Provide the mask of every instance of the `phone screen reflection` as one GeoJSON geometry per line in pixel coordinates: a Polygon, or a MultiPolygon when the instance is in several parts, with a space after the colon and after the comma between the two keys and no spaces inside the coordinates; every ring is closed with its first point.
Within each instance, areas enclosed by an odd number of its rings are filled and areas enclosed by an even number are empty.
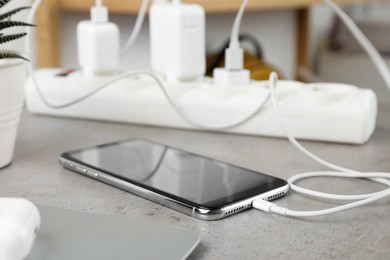
{"type": "Polygon", "coordinates": [[[202,204],[224,198],[229,200],[229,196],[254,188],[272,181],[272,177],[262,175],[253,171],[224,163],[162,145],[142,140],[130,140],[99,146],[89,149],[73,152],[69,155],[85,163],[112,173],[123,178],[143,184],[199,204],[202,204]]]}

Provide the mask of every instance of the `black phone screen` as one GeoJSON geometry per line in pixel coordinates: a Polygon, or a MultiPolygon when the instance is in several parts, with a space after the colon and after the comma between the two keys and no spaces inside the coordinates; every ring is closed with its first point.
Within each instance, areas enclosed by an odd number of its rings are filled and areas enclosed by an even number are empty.
{"type": "Polygon", "coordinates": [[[62,157],[82,164],[129,182],[143,187],[201,207],[216,208],[286,185],[285,181],[271,176],[208,158],[142,139],[132,139],[92,147],[64,153],[62,157]]]}

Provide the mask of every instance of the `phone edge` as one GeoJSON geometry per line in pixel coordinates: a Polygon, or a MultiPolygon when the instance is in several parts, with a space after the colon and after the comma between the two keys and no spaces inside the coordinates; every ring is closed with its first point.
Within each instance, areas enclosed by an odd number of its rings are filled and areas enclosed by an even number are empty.
{"type": "Polygon", "coordinates": [[[62,167],[82,175],[107,184],[148,200],[178,211],[182,213],[199,219],[208,221],[219,220],[246,210],[252,208],[252,204],[255,199],[259,199],[272,200],[286,195],[289,189],[289,185],[286,182],[285,185],[266,192],[226,206],[219,209],[211,209],[195,207],[191,205],[163,195],[128,182],[94,169],[88,167],[65,158],[61,154],[58,158],[62,167]]]}

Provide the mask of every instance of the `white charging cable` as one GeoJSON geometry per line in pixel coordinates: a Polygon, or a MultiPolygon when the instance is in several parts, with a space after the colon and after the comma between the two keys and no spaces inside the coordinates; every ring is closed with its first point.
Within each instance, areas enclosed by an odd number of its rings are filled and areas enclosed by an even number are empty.
{"type": "Polygon", "coordinates": [[[141,29],[150,0],[143,0],[139,11],[137,16],[135,24],[133,28],[133,30],[129,37],[127,41],[121,50],[121,57],[124,57],[124,55],[130,48],[135,41],[138,36],[141,29]]]}
{"type": "MultiPolygon", "coordinates": [[[[243,118],[232,123],[220,125],[211,125],[197,122],[188,117],[173,101],[165,90],[161,81],[150,72],[140,72],[142,71],[125,73],[101,86],[89,93],[71,102],[60,105],[53,105],[45,99],[34,77],[32,65],[29,62],[29,70],[39,95],[45,104],[52,108],[64,108],[75,104],[91,96],[115,81],[127,76],[142,73],[150,76],[155,79],[163,91],[169,101],[178,113],[187,121],[197,126],[205,128],[218,129],[228,128],[236,126],[248,120],[261,110],[262,106],[268,101],[269,97],[268,95],[253,111],[243,118]]],[[[324,0],[340,17],[346,24],[356,38],[367,52],[380,72],[390,90],[390,74],[387,66],[383,59],[377,51],[345,12],[330,0],[324,0]]],[[[241,21],[245,8],[249,0],[244,0],[236,17],[231,34],[231,45],[237,47],[238,41],[238,34],[241,21]]],[[[149,0],[144,0],[134,29],[130,38],[135,39],[140,29],[149,0]]],[[[28,22],[32,23],[35,16],[36,11],[42,0],[38,0],[33,3],[28,19],[28,22]]],[[[29,53],[31,44],[31,28],[27,26],[27,31],[30,35],[26,40],[26,52],[29,53]]],[[[101,4],[101,0],[96,2],[101,4]]],[[[129,46],[132,44],[125,44],[129,46]]]]}
{"type": "MultiPolygon", "coordinates": [[[[318,157],[307,150],[297,142],[284,123],[280,115],[275,95],[275,88],[277,80],[277,75],[274,71],[270,76],[270,90],[275,113],[280,125],[290,142],[303,153],[317,162],[337,172],[311,172],[298,174],[290,178],[288,182],[292,190],[304,194],[320,198],[339,200],[357,200],[353,202],[343,205],[323,210],[309,211],[296,211],[277,206],[276,204],[263,200],[255,200],[252,207],[266,211],[289,216],[300,217],[309,217],[325,215],[364,205],[383,198],[390,195],[390,181],[383,178],[390,178],[390,173],[378,172],[363,173],[332,164],[318,157]],[[297,181],[306,178],[311,178],[314,177],[334,177],[357,178],[365,178],[372,181],[387,185],[389,188],[382,191],[368,194],[350,195],[344,195],[332,194],[305,189],[294,184],[297,181]]],[[[349,16],[330,0],[324,0],[341,18],[346,24],[349,29],[352,33],[362,45],[380,72],[390,90],[390,74],[387,66],[383,59],[373,46],[358,28],[349,16]]],[[[244,0],[238,13],[232,30],[230,47],[239,48],[238,35],[239,28],[243,13],[248,0],[244,0]]]]}
{"type": "Polygon", "coordinates": [[[282,118],[280,115],[275,95],[275,87],[277,80],[277,76],[276,72],[272,72],[270,76],[269,82],[271,94],[271,98],[276,116],[280,126],[290,142],[299,150],[306,155],[322,165],[337,171],[338,172],[309,172],[295,175],[288,180],[291,189],[297,192],[315,197],[338,200],[356,200],[358,201],[327,209],[314,211],[296,211],[277,206],[277,205],[271,202],[260,199],[255,200],[252,204],[254,208],[264,211],[288,216],[301,217],[308,217],[319,216],[338,212],[344,210],[364,205],[388,196],[390,195],[390,181],[382,178],[390,178],[390,173],[380,172],[371,172],[363,173],[335,165],[320,158],[310,152],[298,143],[284,123],[282,118]],[[389,188],[382,191],[368,194],[354,195],[341,195],[325,193],[302,188],[294,184],[296,181],[307,178],[311,178],[314,177],[334,177],[357,178],[365,178],[372,181],[387,185],[389,188]]]}
{"type": "MultiPolygon", "coordinates": [[[[270,96],[267,96],[253,111],[243,118],[231,123],[216,125],[211,125],[194,121],[183,112],[182,111],[169,96],[162,83],[156,76],[149,72],[136,71],[134,72],[125,73],[97,88],[91,92],[69,103],[58,105],[54,105],[47,101],[41,91],[34,75],[32,65],[29,63],[28,69],[36,87],[39,95],[46,105],[52,108],[64,108],[75,104],[91,96],[102,89],[122,78],[136,74],[145,74],[155,79],[165,95],[176,111],[187,121],[199,127],[214,129],[219,129],[230,128],[242,124],[257,114],[268,100],[270,96]]],[[[390,90],[390,74],[385,62],[378,52],[343,10],[336,5],[330,0],[324,0],[343,20],[356,38],[362,45],[369,55],[385,80],[390,90]]],[[[244,0],[236,17],[231,34],[232,45],[237,47],[239,29],[241,21],[246,5],[249,0],[244,0]]],[[[134,30],[130,38],[135,39],[140,29],[149,0],[144,0],[141,7],[134,30]]],[[[28,19],[28,22],[32,23],[35,16],[36,11],[42,0],[38,0],[33,3],[28,19]]],[[[29,53],[31,44],[31,28],[27,26],[27,32],[29,35],[26,40],[26,52],[29,53]]],[[[128,42],[133,42],[129,40],[128,42]]]]}
{"type": "Polygon", "coordinates": [[[244,0],[242,3],[233,23],[232,29],[230,37],[230,42],[228,48],[225,49],[225,68],[215,68],[213,71],[213,75],[214,85],[221,87],[237,87],[244,86],[250,84],[250,71],[244,68],[244,50],[240,47],[239,36],[239,32],[242,18],[247,4],[250,0],[244,0]]]}
{"type": "Polygon", "coordinates": [[[250,0],[244,0],[241,5],[234,21],[230,37],[230,44],[228,45],[235,47],[239,47],[239,34],[241,22],[246,6],[249,1],[250,0]]]}
{"type": "MultiPolygon", "coordinates": [[[[337,195],[319,192],[306,189],[296,186],[294,182],[303,178],[325,176],[332,176],[354,178],[364,178],[390,186],[390,181],[382,178],[390,178],[390,173],[362,173],[335,165],[319,158],[308,151],[299,144],[291,134],[281,119],[276,102],[274,90],[277,79],[277,75],[274,71],[270,77],[270,91],[276,115],[281,126],[286,135],[292,144],[309,157],[323,165],[340,172],[312,172],[300,174],[294,176],[288,180],[292,190],[306,194],[323,198],[330,198],[340,200],[358,200],[358,201],[332,208],[323,210],[305,212],[289,210],[278,206],[270,202],[262,200],[256,200],[253,204],[254,207],[266,211],[292,216],[317,216],[332,213],[351,208],[363,205],[390,195],[390,188],[383,191],[369,194],[359,195],[337,195]]],[[[44,98],[34,77],[32,65],[29,63],[29,70],[35,85],[40,96],[46,105],[53,108],[61,108],[70,106],[83,100],[122,78],[137,74],[144,74],[149,76],[155,80],[161,88],[164,94],[173,107],[184,119],[193,124],[201,127],[214,129],[229,128],[240,124],[244,122],[260,111],[262,107],[268,100],[269,96],[252,112],[247,116],[235,122],[223,125],[210,125],[194,121],[181,110],[170,97],[160,80],[153,73],[142,71],[127,72],[115,78],[86,95],[66,104],[60,105],[52,105],[44,98]]],[[[390,83],[389,77],[385,77],[389,74],[388,67],[379,61],[384,62],[382,58],[372,45],[366,44],[365,48],[368,53],[368,49],[372,55],[369,54],[378,68],[381,68],[381,74],[386,83],[390,83]]],[[[42,0],[36,0],[33,5],[27,22],[32,23],[36,11],[39,5],[42,0]]],[[[31,37],[26,38],[26,49],[29,53],[31,37]]],[[[351,27],[347,23],[348,29],[359,31],[362,37],[368,41],[358,28],[351,27]]],[[[347,16],[340,8],[333,10],[337,10],[337,14],[347,16]]],[[[244,0],[243,4],[244,8],[248,1],[244,0]]],[[[29,34],[32,28],[26,28],[29,34]]],[[[329,0],[324,0],[327,3],[333,3],[329,0]]],[[[363,45],[361,39],[357,38],[359,42],[363,45]]],[[[333,4],[332,8],[338,7],[333,4]]]]}
{"type": "Polygon", "coordinates": [[[84,100],[117,81],[123,78],[128,77],[134,75],[146,75],[150,77],[155,80],[170,104],[179,115],[184,119],[190,123],[194,125],[202,128],[213,129],[221,129],[230,128],[239,125],[253,117],[257,113],[259,112],[269,99],[271,95],[267,95],[267,96],[252,112],[242,118],[235,121],[224,124],[210,124],[199,122],[194,120],[185,113],[175,102],[170,96],[160,79],[154,74],[150,72],[144,71],[136,71],[126,72],[115,78],[109,81],[92,91],[83,96],[82,96],[77,99],[67,103],[59,105],[52,104],[46,100],[39,87],[34,76],[31,74],[33,69],[30,63],[29,70],[33,81],[39,95],[43,102],[48,106],[55,109],[63,108],[71,106],[79,102],[84,100]]]}
{"type": "MultiPolygon", "coordinates": [[[[277,105],[274,91],[277,80],[277,75],[274,71],[270,76],[270,85],[271,97],[274,108],[275,114],[283,131],[291,143],[304,154],[320,164],[336,171],[337,172],[311,172],[298,174],[290,178],[288,182],[292,190],[304,194],[320,198],[339,200],[357,200],[357,201],[328,209],[313,211],[296,211],[277,206],[276,204],[263,200],[255,200],[252,207],[265,211],[289,216],[300,217],[308,217],[319,216],[334,213],[364,205],[376,201],[385,197],[390,196],[390,181],[386,179],[390,178],[390,173],[384,172],[373,172],[363,173],[335,165],[324,160],[314,155],[299,144],[285,125],[280,115],[277,105]],[[320,192],[307,189],[295,185],[294,182],[303,179],[313,177],[334,177],[357,178],[365,178],[372,181],[387,185],[389,188],[382,191],[369,194],[355,195],[339,195],[320,192]]],[[[390,73],[389,68],[380,54],[348,15],[338,6],[330,0],[323,0],[340,18],[345,24],[370,57],[390,91],[390,73]]]]}
{"type": "MultiPolygon", "coordinates": [[[[222,129],[231,128],[235,126],[239,125],[248,120],[258,113],[267,102],[271,95],[267,95],[263,101],[258,104],[249,114],[235,121],[224,124],[209,124],[201,122],[195,121],[184,112],[175,102],[170,96],[166,90],[161,80],[157,76],[150,72],[144,71],[133,71],[124,73],[116,77],[102,85],[98,87],[94,90],[70,102],[58,105],[52,104],[45,98],[34,75],[33,70],[32,64],[30,62],[28,65],[29,74],[30,74],[39,95],[42,100],[47,106],[52,108],[57,109],[68,107],[80,102],[91,96],[110,85],[119,80],[126,77],[134,75],[138,75],[142,74],[150,77],[155,80],[158,85],[161,89],[163,93],[176,112],[184,119],[190,123],[194,125],[202,128],[215,129],[222,129]]],[[[38,0],[33,3],[30,13],[29,12],[28,21],[32,23],[34,19],[36,11],[40,4],[42,0],[38,0]]],[[[31,29],[27,28],[28,37],[26,39],[26,52],[29,53],[31,44],[31,29]]]]}
{"type": "Polygon", "coordinates": [[[362,32],[354,22],[340,7],[330,0],[323,0],[339,17],[343,22],[355,38],[366,52],[371,59],[384,81],[390,92],[390,73],[389,68],[384,60],[377,50],[373,45],[362,32]]]}
{"type": "Polygon", "coordinates": [[[241,5],[233,24],[231,33],[229,47],[226,49],[225,56],[226,63],[225,68],[229,70],[239,70],[243,69],[243,50],[240,46],[239,37],[239,33],[241,22],[245,9],[246,6],[249,0],[244,0],[241,5]]]}

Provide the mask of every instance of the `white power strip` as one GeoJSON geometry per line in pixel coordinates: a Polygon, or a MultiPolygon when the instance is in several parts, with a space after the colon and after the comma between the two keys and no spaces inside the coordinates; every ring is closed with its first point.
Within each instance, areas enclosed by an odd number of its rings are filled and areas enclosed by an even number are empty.
{"type": "MultiPolygon", "coordinates": [[[[294,81],[278,81],[276,90],[276,94],[281,115],[294,136],[301,139],[362,144],[369,139],[375,128],[377,109],[377,101],[375,93],[369,89],[361,89],[351,85],[327,83],[306,84],[294,81]]],[[[27,82],[26,93],[26,101],[28,109],[32,113],[133,123],[201,130],[181,118],[168,102],[156,82],[146,75],[126,77],[120,80],[83,101],[72,106],[62,109],[52,109],[43,103],[31,79],[27,82]]],[[[269,92],[268,81],[252,81],[250,85],[245,87],[218,87],[214,86],[211,79],[206,77],[202,82],[175,83],[164,82],[165,87],[174,100],[188,116],[200,122],[211,124],[229,123],[244,117],[258,106],[267,96],[269,92]]],[[[34,72],[35,76],[44,96],[53,104],[62,104],[73,100],[109,81],[113,77],[85,77],[78,71],[67,74],[61,74],[66,70],[55,68],[44,68],[34,72]]],[[[263,109],[251,119],[236,127],[217,131],[245,134],[281,137],[284,136],[279,126],[274,113],[271,102],[265,105],[263,109]]]]}

